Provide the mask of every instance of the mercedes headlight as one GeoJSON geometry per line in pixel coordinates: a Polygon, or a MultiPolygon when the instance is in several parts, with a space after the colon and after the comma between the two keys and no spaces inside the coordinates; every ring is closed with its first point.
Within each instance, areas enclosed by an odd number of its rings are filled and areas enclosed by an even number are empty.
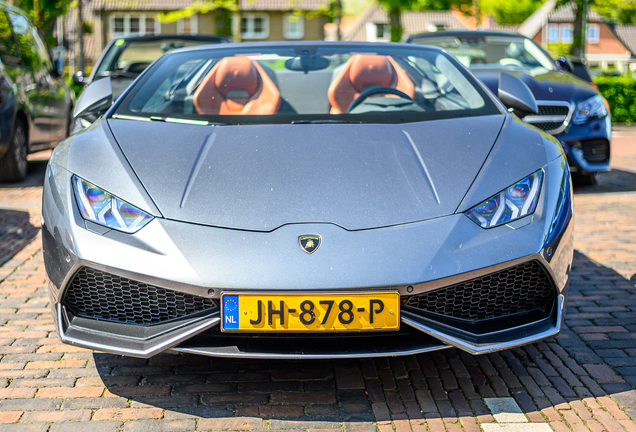
{"type": "Polygon", "coordinates": [[[593,118],[601,118],[607,115],[608,113],[607,109],[601,96],[600,95],[596,95],[577,104],[573,118],[571,123],[578,125],[584,124],[593,118]]]}
{"type": "Polygon", "coordinates": [[[492,228],[515,220],[528,215],[532,214],[535,210],[541,187],[543,174],[543,170],[539,170],[504,190],[484,201],[465,213],[468,217],[483,228],[492,228]]]}
{"type": "Polygon", "coordinates": [[[81,213],[84,219],[103,226],[128,233],[133,233],[139,230],[150,221],[153,217],[139,209],[94,185],[76,176],[73,176],[74,189],[81,213]]]}

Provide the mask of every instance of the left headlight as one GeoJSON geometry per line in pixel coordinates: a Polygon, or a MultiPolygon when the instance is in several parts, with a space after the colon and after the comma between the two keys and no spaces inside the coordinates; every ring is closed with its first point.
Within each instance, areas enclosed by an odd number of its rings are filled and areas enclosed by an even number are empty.
{"type": "Polygon", "coordinates": [[[472,220],[483,228],[490,228],[505,224],[519,218],[532,214],[536,207],[542,183],[543,174],[541,169],[486,200],[464,213],[472,220]]]}
{"type": "Polygon", "coordinates": [[[133,233],[139,230],[150,221],[153,217],[141,210],[124,201],[96,186],[74,175],[72,179],[74,185],[74,189],[81,213],[84,219],[106,227],[122,231],[128,233],[133,233]]]}
{"type": "Polygon", "coordinates": [[[572,123],[578,125],[584,124],[593,118],[600,118],[606,116],[608,112],[601,95],[595,95],[577,104],[574,115],[572,119],[572,123]]]}

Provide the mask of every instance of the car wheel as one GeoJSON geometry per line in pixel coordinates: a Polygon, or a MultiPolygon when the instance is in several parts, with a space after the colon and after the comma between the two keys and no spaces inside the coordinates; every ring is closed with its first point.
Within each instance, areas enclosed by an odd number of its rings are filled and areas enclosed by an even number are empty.
{"type": "Polygon", "coordinates": [[[27,152],[28,152],[26,128],[21,120],[16,120],[10,144],[9,150],[0,161],[0,182],[15,182],[23,180],[26,176],[28,167],[27,162],[27,152]]]}
{"type": "Polygon", "coordinates": [[[572,173],[572,181],[574,185],[579,187],[586,186],[593,186],[597,184],[597,175],[594,173],[581,174],[579,173],[572,173]]]}

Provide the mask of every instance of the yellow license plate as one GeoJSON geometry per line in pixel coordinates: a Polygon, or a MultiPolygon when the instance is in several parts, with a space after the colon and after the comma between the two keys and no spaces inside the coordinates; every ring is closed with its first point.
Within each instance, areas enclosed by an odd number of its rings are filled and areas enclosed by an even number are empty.
{"type": "Polygon", "coordinates": [[[400,325],[399,292],[374,292],[369,293],[308,294],[304,293],[269,294],[259,293],[225,293],[221,295],[222,309],[222,331],[283,332],[345,331],[398,330],[400,325]]]}

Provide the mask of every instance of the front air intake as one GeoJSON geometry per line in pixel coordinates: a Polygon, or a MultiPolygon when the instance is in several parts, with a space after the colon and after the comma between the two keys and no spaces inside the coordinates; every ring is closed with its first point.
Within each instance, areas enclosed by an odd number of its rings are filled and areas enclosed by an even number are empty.
{"type": "Polygon", "coordinates": [[[112,322],[141,325],[149,325],[158,324],[171,320],[181,318],[200,312],[219,308],[216,300],[177,291],[170,290],[86,267],[82,267],[75,275],[70,284],[64,297],[63,304],[74,314],[81,317],[104,320],[112,322]]]}
{"type": "Polygon", "coordinates": [[[476,322],[545,309],[555,297],[555,291],[548,275],[542,265],[534,260],[463,282],[417,295],[408,297],[404,305],[427,313],[463,321],[476,322]]]}

